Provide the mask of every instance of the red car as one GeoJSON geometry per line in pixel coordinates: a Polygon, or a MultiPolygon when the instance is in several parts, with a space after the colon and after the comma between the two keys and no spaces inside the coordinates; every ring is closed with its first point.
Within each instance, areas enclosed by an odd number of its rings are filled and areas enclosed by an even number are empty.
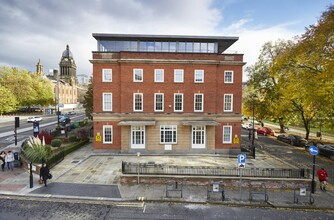
{"type": "Polygon", "coordinates": [[[261,127],[257,129],[257,133],[260,134],[262,134],[266,136],[266,135],[270,135],[274,136],[275,133],[274,130],[271,129],[267,127],[261,127]]]}

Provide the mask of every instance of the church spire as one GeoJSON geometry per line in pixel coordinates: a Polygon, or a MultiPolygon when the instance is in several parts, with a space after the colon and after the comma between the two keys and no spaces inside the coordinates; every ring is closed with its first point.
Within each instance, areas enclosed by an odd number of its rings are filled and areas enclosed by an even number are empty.
{"type": "Polygon", "coordinates": [[[40,60],[40,58],[36,66],[36,73],[41,76],[44,74],[43,65],[40,60]]]}

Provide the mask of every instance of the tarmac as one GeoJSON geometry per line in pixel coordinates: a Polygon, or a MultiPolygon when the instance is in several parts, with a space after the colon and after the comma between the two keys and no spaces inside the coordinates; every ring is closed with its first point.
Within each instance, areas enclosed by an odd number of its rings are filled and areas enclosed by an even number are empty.
{"type": "MultiPolygon", "coordinates": [[[[296,209],[303,210],[308,209],[316,211],[324,211],[334,213],[334,192],[332,184],[329,186],[328,191],[324,192],[319,189],[313,194],[307,191],[306,196],[302,196],[292,190],[267,189],[269,199],[266,202],[263,195],[254,195],[252,202],[249,198],[249,189],[245,188],[240,192],[238,186],[232,189],[225,188],[225,200],[223,201],[220,193],[213,193],[211,197],[207,199],[207,186],[198,186],[183,184],[182,197],[179,192],[170,192],[170,196],[166,198],[166,185],[160,184],[144,184],[139,182],[139,184],[121,184],[119,180],[121,175],[121,162],[124,161],[138,163],[152,162],[161,163],[172,165],[198,166],[203,165],[209,166],[236,167],[237,163],[237,158],[230,158],[225,156],[213,155],[141,155],[141,156],[126,154],[125,155],[112,153],[106,150],[94,150],[91,143],[88,144],[66,156],[61,162],[51,169],[53,177],[48,183],[47,187],[38,183],[39,175],[33,173],[33,187],[30,183],[30,175],[25,167],[15,167],[13,172],[5,168],[5,172],[0,170],[0,197],[23,197],[31,199],[38,199],[42,198],[67,200],[68,199],[101,202],[129,202],[135,204],[149,202],[184,203],[213,204],[218,205],[247,206],[277,208],[296,209]],[[294,195],[298,195],[298,204],[294,200],[294,195]],[[310,204],[311,195],[314,199],[314,203],[310,204]]],[[[279,158],[267,154],[258,148],[256,159],[247,159],[246,167],[265,168],[297,168],[289,164],[279,158]]],[[[8,146],[9,149],[14,146],[8,146]]]]}

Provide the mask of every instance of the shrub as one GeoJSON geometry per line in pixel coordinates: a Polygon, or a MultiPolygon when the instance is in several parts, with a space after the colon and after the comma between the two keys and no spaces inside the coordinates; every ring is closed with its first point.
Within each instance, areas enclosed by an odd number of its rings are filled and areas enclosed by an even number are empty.
{"type": "Polygon", "coordinates": [[[85,140],[89,139],[89,130],[86,128],[82,128],[78,130],[77,133],[77,137],[81,140],[85,140]]]}
{"type": "Polygon", "coordinates": [[[54,147],[60,147],[62,143],[62,140],[60,139],[53,139],[51,142],[51,146],[54,147]]]}
{"type": "Polygon", "coordinates": [[[38,137],[42,142],[43,140],[44,137],[45,144],[50,145],[53,138],[52,137],[47,131],[43,130],[39,135],[38,133],[38,137]]]}
{"type": "Polygon", "coordinates": [[[71,136],[69,136],[69,142],[77,142],[78,140],[77,136],[73,135],[71,136]]]}
{"type": "Polygon", "coordinates": [[[31,136],[28,140],[27,143],[22,151],[23,154],[28,160],[33,162],[34,163],[41,163],[48,160],[48,159],[51,155],[51,148],[49,145],[45,145],[39,138],[31,136]]]}

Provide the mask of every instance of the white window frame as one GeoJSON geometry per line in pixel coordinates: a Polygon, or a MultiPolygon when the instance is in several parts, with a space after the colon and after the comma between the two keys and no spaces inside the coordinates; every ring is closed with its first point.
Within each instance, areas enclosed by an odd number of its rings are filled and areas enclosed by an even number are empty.
{"type": "Polygon", "coordinates": [[[233,112],[233,94],[224,94],[224,112],[233,112]],[[231,98],[231,102],[228,103],[227,101],[227,97],[230,97],[231,98]],[[229,107],[226,105],[230,105],[230,108],[226,108],[229,107]]]}
{"type": "Polygon", "coordinates": [[[194,70],[194,83],[204,83],[204,70],[194,70]]]}
{"type": "Polygon", "coordinates": [[[155,69],[154,72],[154,82],[163,83],[164,81],[164,69],[155,69]],[[159,76],[160,74],[160,78],[159,76]]]}
{"type": "Polygon", "coordinates": [[[174,69],[174,83],[183,83],[184,81],[184,70],[182,69],[174,69]]]}
{"type": "Polygon", "coordinates": [[[131,149],[145,149],[145,137],[146,139],[145,132],[145,126],[131,126],[131,149]],[[140,143],[134,143],[135,139],[136,141],[137,139],[136,133],[139,132],[140,137],[139,139],[140,143]]]}
{"type": "Polygon", "coordinates": [[[206,144],[206,126],[204,125],[193,125],[191,131],[191,138],[192,148],[197,149],[201,149],[205,148],[206,144]],[[196,138],[199,132],[200,134],[200,138],[202,143],[199,144],[197,143],[196,142],[197,139],[196,138]]]}
{"type": "Polygon", "coordinates": [[[113,142],[113,126],[111,125],[103,125],[103,144],[112,144],[113,142]],[[111,135],[110,140],[111,141],[106,141],[106,135],[107,129],[110,129],[110,137],[111,135]]]}
{"type": "Polygon", "coordinates": [[[232,126],[223,126],[222,142],[225,144],[231,144],[232,142],[232,126]]]}
{"type": "Polygon", "coordinates": [[[102,93],[102,97],[103,95],[102,99],[103,111],[112,111],[112,103],[113,105],[112,98],[112,93],[102,93]],[[106,95],[110,95],[110,109],[107,109],[106,106],[106,102],[109,100],[106,100],[106,95]]]}
{"type": "Polygon", "coordinates": [[[142,102],[144,102],[143,97],[143,93],[133,93],[133,111],[137,112],[141,112],[143,111],[143,107],[144,103],[142,102]],[[136,109],[136,95],[140,95],[141,97],[141,109],[136,109]]]}
{"type": "Polygon", "coordinates": [[[234,79],[234,71],[230,70],[226,70],[225,72],[224,70],[224,83],[231,84],[233,83],[234,79]],[[228,79],[230,78],[226,76],[228,75],[226,74],[231,73],[231,76],[229,81],[228,79]]]}
{"type": "Polygon", "coordinates": [[[133,82],[143,82],[143,69],[139,69],[135,68],[134,70],[133,68],[133,82]],[[137,79],[136,76],[137,75],[138,75],[142,78],[141,79],[137,79]]]}
{"type": "Polygon", "coordinates": [[[183,96],[184,98],[183,93],[174,93],[174,112],[183,112],[183,107],[184,101],[183,96]],[[181,95],[181,100],[182,98],[181,103],[182,101],[181,106],[181,110],[176,110],[176,96],[179,96],[177,95],[181,95]]]}
{"type": "Polygon", "coordinates": [[[112,69],[102,69],[102,82],[112,82],[112,69]]]}
{"type": "Polygon", "coordinates": [[[203,112],[204,110],[204,94],[202,93],[195,93],[194,96],[194,112],[203,112]],[[196,99],[197,96],[201,96],[202,97],[201,108],[202,109],[198,110],[196,108],[196,102],[197,104],[196,99]]]}
{"type": "Polygon", "coordinates": [[[164,110],[164,93],[155,93],[154,96],[154,111],[157,112],[163,112],[164,110]],[[157,109],[157,95],[161,95],[162,97],[162,109],[157,109]]]}
{"type": "Polygon", "coordinates": [[[160,144],[177,144],[177,125],[160,125],[160,144]],[[172,134],[172,139],[171,137],[172,141],[170,142],[166,142],[166,134],[167,132],[171,132],[172,134]],[[165,129],[167,128],[168,130],[165,129]],[[175,134],[175,138],[174,136],[175,134]],[[163,135],[163,139],[162,137],[163,135]]]}

